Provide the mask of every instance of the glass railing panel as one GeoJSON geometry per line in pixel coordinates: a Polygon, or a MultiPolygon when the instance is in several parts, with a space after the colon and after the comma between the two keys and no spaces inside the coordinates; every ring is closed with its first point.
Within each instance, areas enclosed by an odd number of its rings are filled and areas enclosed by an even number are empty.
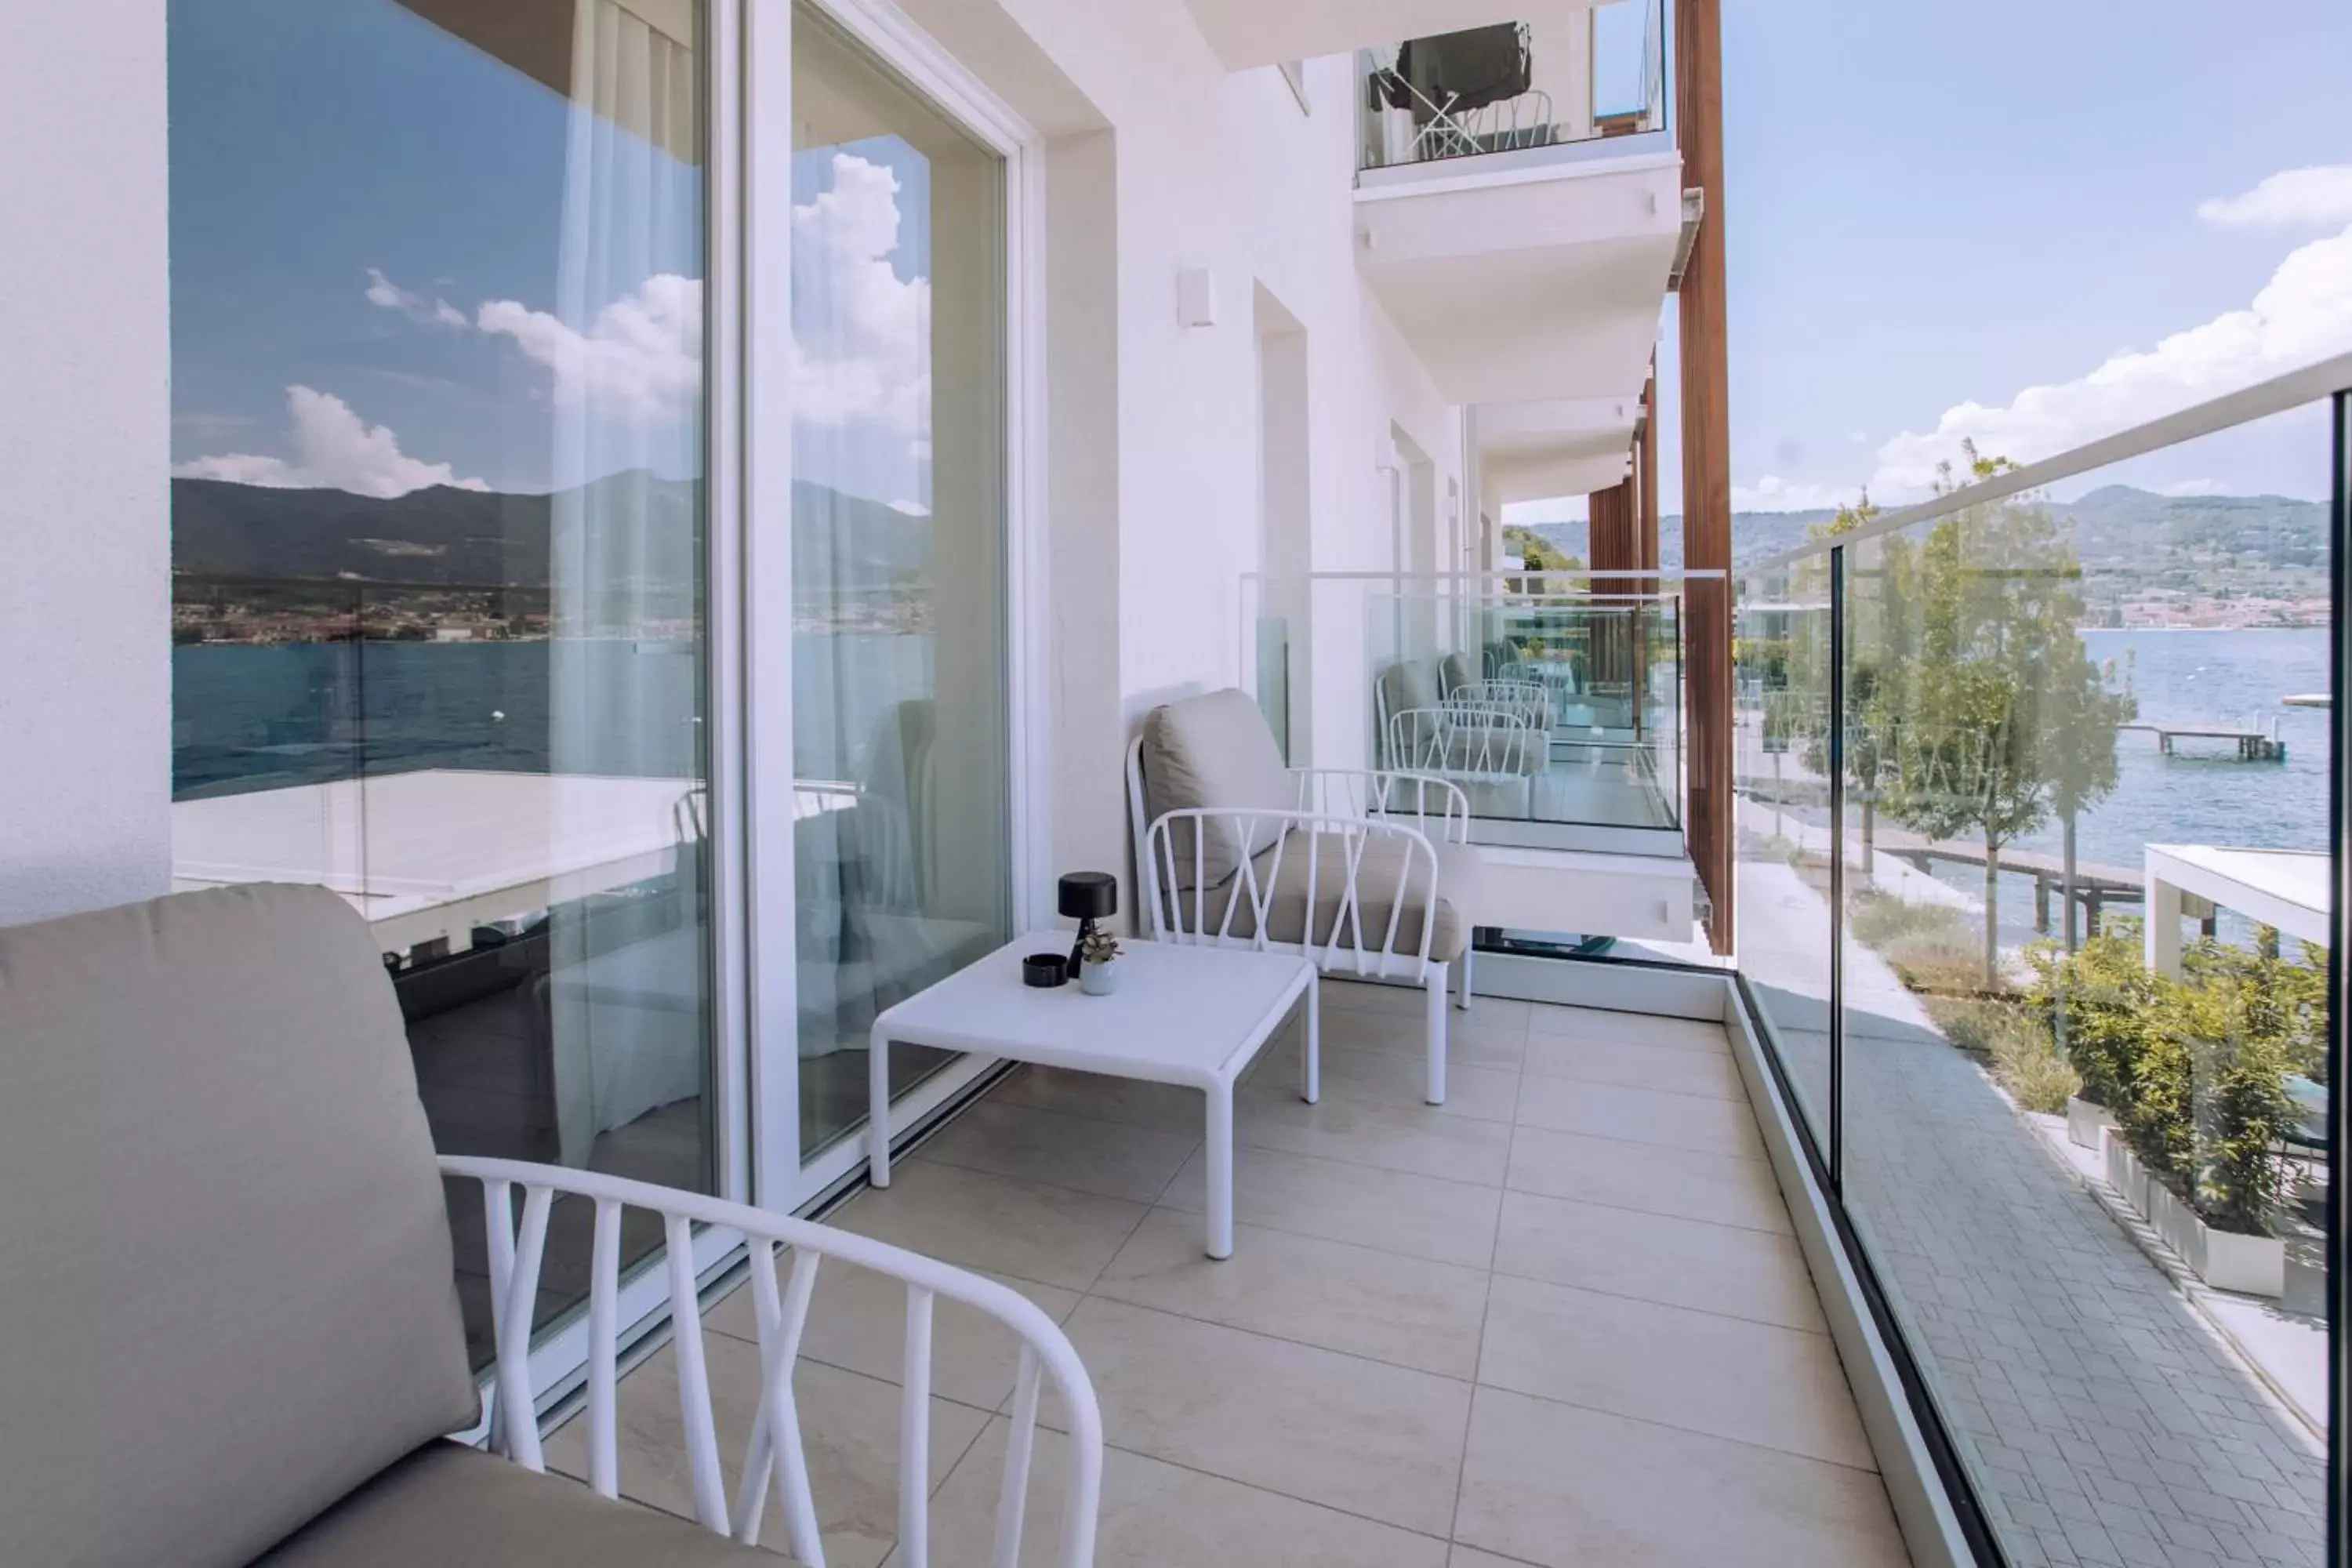
{"type": "Polygon", "coordinates": [[[1830,718],[1832,704],[1832,582],[1828,559],[1817,557],[1789,570],[1751,575],[1735,584],[1732,831],[1740,966],[1790,1076],[1801,1113],[1823,1147],[1830,1140],[1833,840],[1830,718]]]}
{"type": "Polygon", "coordinates": [[[2322,1549],[2327,1332],[2323,1314],[2326,1151],[2331,658],[2327,435],[2311,409],[2190,442],[2041,491],[1977,505],[1848,546],[1844,603],[1845,955],[1841,1163],[1844,1200],[2011,1559],[2045,1562],[2093,1528],[2122,1562],[2189,1542],[2212,1562],[2317,1561],[2322,1549]]]}
{"type": "Polygon", "coordinates": [[[1506,583],[1435,593],[1376,584],[1362,599],[1364,666],[1374,720],[1364,765],[1440,773],[1464,788],[1475,817],[1673,832],[1681,826],[1678,598],[1672,595],[1619,593],[1609,583],[1580,582],[1512,588],[1506,583]]]}
{"type": "Polygon", "coordinates": [[[1361,169],[1385,169],[1499,154],[1541,158],[1547,151],[1665,128],[1663,9],[1659,0],[1614,0],[1611,5],[1541,6],[1520,19],[1387,45],[1358,53],[1362,124],[1361,169]]]}

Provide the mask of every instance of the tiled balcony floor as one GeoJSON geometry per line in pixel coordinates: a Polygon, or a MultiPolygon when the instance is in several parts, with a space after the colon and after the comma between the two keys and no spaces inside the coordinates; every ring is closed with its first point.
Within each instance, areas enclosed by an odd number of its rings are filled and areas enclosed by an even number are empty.
{"type": "MultiPolygon", "coordinates": [[[[1310,1564],[1319,1568],[1507,1568],[1509,1563],[1868,1567],[1908,1562],[1719,1026],[1485,999],[1453,1021],[1454,1077],[1445,1108],[1421,1103],[1417,993],[1326,983],[1322,1104],[1297,1099],[1297,1031],[1269,1048],[1238,1100],[1236,1253],[1221,1264],[1201,1256],[1201,1106],[1197,1094],[1031,1068],[1011,1079],[901,1165],[892,1188],[858,1196],[833,1222],[992,1274],[1030,1295],[1062,1322],[1091,1372],[1109,1440],[1098,1563],[1111,1565],[1310,1564]]],[[[892,1548],[901,1297],[896,1285],[845,1271],[822,1278],[797,1384],[830,1563],[874,1568],[892,1548]]],[[[943,1305],[936,1342],[934,1563],[985,1563],[1014,1363],[1011,1339],[943,1305]]],[[[624,1384],[624,1489],[674,1511],[688,1506],[667,1350],[624,1384]]],[[[709,1346],[722,1442],[738,1456],[757,1391],[747,1291],[712,1310],[709,1346]]],[[[1030,1560],[1047,1562],[1059,1453],[1044,1439],[1031,1512],[1030,1560]]],[[[551,1463],[577,1474],[582,1438],[571,1428],[550,1440],[551,1463]]]]}

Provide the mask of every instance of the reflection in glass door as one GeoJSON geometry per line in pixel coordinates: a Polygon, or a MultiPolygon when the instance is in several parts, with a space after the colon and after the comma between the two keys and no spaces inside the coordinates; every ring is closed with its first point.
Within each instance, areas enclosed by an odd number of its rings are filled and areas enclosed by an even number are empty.
{"type": "MultiPolygon", "coordinates": [[[[866,1039],[877,1013],[986,952],[1009,936],[1010,881],[1004,450],[1004,162],[827,21],[800,6],[793,24],[792,326],[794,341],[791,568],[795,940],[801,1158],[805,1162],[863,1124],[867,1110],[866,1039]]],[[[947,1053],[905,1047],[891,1054],[896,1097],[952,1060],[947,1053]]]]}
{"type": "MultiPolygon", "coordinates": [[[[714,1188],[703,337],[707,48],[702,5],[592,0],[174,0],[169,10],[173,406],[174,874],[181,887],[262,879],[323,882],[370,920],[406,1018],[422,1099],[442,1150],[553,1162],[704,1191],[714,1188]]],[[[567,1199],[551,1223],[539,1323],[579,1307],[592,1212],[567,1199]]],[[[488,1348],[488,1279],[478,1197],[453,1201],[461,1295],[478,1361],[488,1348]]],[[[660,1230],[624,1228],[628,1264],[659,1249],[660,1230]]]]}

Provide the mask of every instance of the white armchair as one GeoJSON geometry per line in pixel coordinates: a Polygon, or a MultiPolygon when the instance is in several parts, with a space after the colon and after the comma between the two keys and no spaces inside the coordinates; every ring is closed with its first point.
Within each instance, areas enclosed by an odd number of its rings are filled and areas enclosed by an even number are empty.
{"type": "Polygon", "coordinates": [[[770,1488],[778,1491],[793,1553],[807,1568],[824,1563],[791,1380],[821,1259],[881,1271],[907,1288],[897,1563],[926,1563],[932,1306],[938,1297],[967,1303],[1010,1327],[1023,1347],[990,1562],[1017,1564],[1042,1379],[1053,1378],[1071,1436],[1062,1534],[1049,1560],[1059,1568],[1091,1564],[1103,1459],[1099,1410],[1085,1372],[1063,1332],[1026,1298],[963,1270],[855,1235],[710,1197],[552,1166],[435,1155],[399,1012],[368,924],[324,888],[257,885],[195,892],[0,931],[0,1259],[12,1330],[0,1345],[0,1562],[14,1563],[475,1563],[751,1568],[782,1561],[754,1547],[770,1488]],[[667,1230],[670,1321],[696,1523],[622,1501],[616,1427],[623,1209],[657,1212],[667,1230]],[[551,1209],[562,1194],[594,1205],[586,1381],[587,1485],[544,1474],[530,1342],[551,1209]],[[747,1247],[758,1331],[761,1398],[733,1499],[726,1496],[706,1365],[692,1247],[697,1226],[747,1247]],[[488,1421],[495,1454],[446,1436],[479,1430],[482,1411],[454,1275],[446,1178],[481,1186],[498,1352],[488,1421]],[[789,1281],[778,1286],[778,1249],[791,1251],[789,1281]]]}
{"type": "Polygon", "coordinates": [[[1445,994],[1458,964],[1460,1006],[1469,1006],[1473,919],[1483,867],[1468,838],[1468,797],[1448,780],[1407,771],[1287,769],[1255,702],[1240,690],[1224,690],[1154,710],[1129,752],[1128,773],[1140,901],[1153,940],[1250,947],[1307,955],[1326,974],[1419,985],[1424,990],[1428,1101],[1445,1100],[1445,994]]]}

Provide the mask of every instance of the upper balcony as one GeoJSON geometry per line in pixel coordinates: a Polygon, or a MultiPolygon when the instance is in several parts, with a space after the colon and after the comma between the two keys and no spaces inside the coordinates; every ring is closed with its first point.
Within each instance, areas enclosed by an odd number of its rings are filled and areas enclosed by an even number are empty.
{"type": "Polygon", "coordinates": [[[1667,121],[1664,12],[1659,0],[1619,0],[1603,5],[1557,3],[1514,20],[1361,50],[1357,222],[1360,263],[1375,291],[1448,399],[1468,404],[1634,397],[1644,381],[1658,313],[1687,225],[1680,162],[1667,121]]]}

